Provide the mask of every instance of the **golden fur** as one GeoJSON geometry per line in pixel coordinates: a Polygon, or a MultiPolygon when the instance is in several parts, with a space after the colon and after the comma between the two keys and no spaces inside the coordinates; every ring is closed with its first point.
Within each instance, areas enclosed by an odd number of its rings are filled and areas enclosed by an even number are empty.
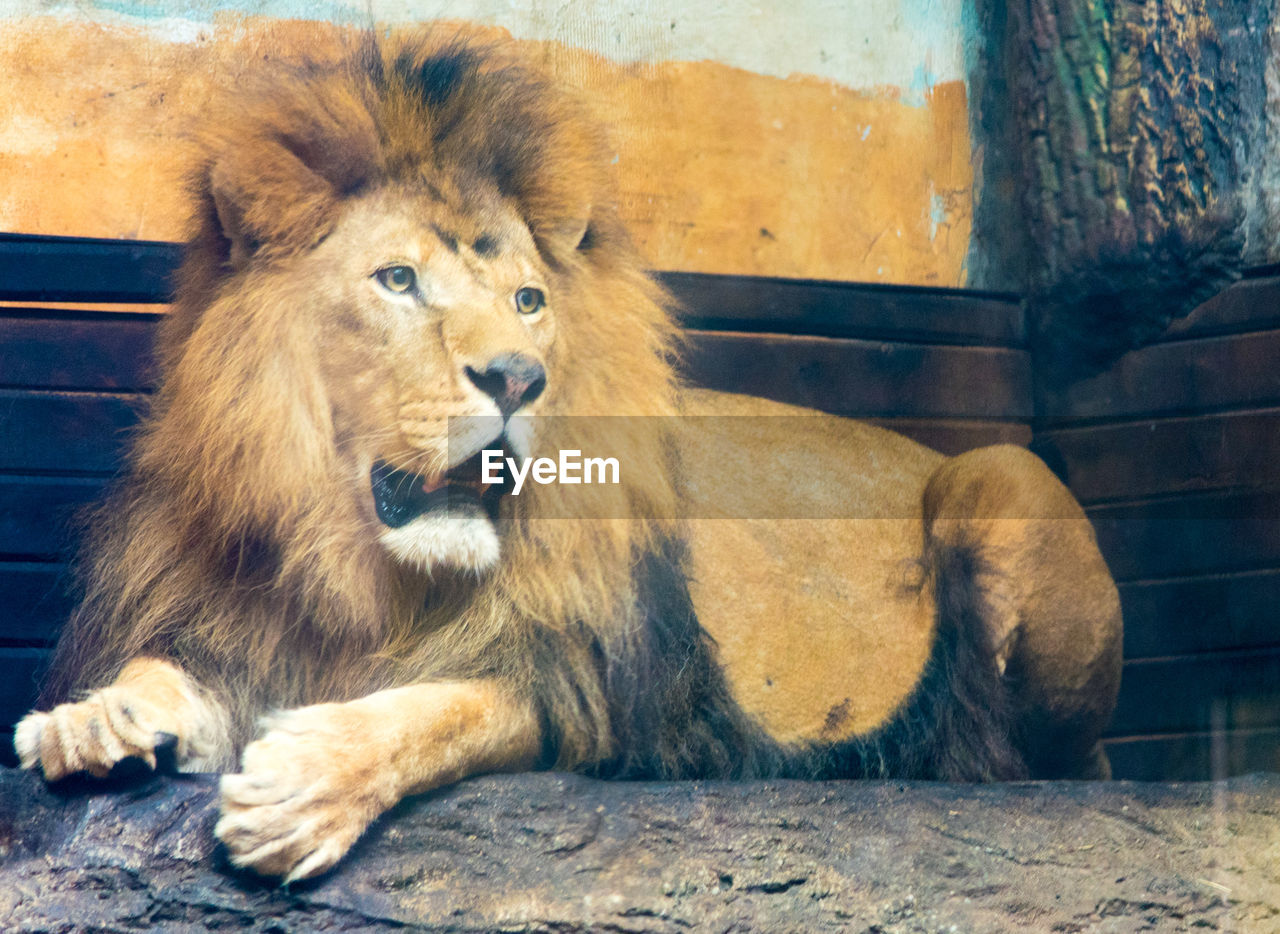
{"type": "MultiPolygon", "coordinates": [[[[642,274],[613,216],[600,140],[564,99],[529,76],[464,86],[440,122],[460,117],[445,145],[422,151],[432,115],[391,78],[376,88],[362,72],[321,71],[272,82],[204,133],[209,159],[195,182],[205,219],[182,271],[177,303],[161,335],[165,382],[132,457],[134,501],[91,549],[104,566],[94,574],[98,614],[122,622],[72,666],[81,682],[111,678],[113,665],[171,639],[199,680],[225,681],[239,740],[248,736],[263,707],[345,697],[450,671],[465,675],[489,665],[487,654],[518,620],[608,619],[626,594],[634,550],[644,547],[647,522],[536,523],[538,496],[521,496],[499,574],[473,582],[407,573],[378,546],[351,492],[373,452],[408,463],[442,455],[443,418],[428,426],[409,425],[414,404],[441,416],[470,414],[462,404],[441,410],[433,364],[445,353],[434,333],[413,334],[410,347],[371,347],[369,329],[342,331],[348,295],[322,293],[336,256],[350,256],[349,244],[374,239],[389,213],[413,218],[421,206],[463,236],[476,235],[475,202],[509,200],[552,262],[559,315],[547,367],[577,377],[553,382],[543,405],[578,415],[670,414],[676,397],[666,354],[673,334],[656,286],[642,274]],[[463,190],[465,180],[502,144],[486,137],[522,133],[539,148],[520,157],[547,167],[514,181],[514,195],[463,190]],[[525,125],[494,127],[490,99],[510,92],[523,95],[513,108],[525,125]],[[220,588],[228,562],[251,584],[269,573],[271,592],[245,594],[220,588]],[[461,593],[464,609],[448,600],[425,622],[419,611],[427,587],[461,593]],[[588,257],[575,248],[589,214],[597,244],[588,257]],[[261,242],[252,260],[237,266],[234,256],[248,237],[261,242]],[[408,193],[423,172],[442,195],[408,193]],[[368,656],[380,662],[354,677],[346,664],[368,656]],[[386,438],[392,424],[433,438],[386,438]],[[600,307],[614,309],[609,316],[568,313],[600,307]],[[228,214],[236,226],[230,243],[223,231],[228,214]],[[298,161],[313,145],[320,161],[298,161]]],[[[668,477],[629,471],[625,488],[600,487],[597,495],[626,498],[622,507],[598,514],[673,515],[668,477]]],[[[609,439],[547,439],[550,448],[607,447],[609,439]]],[[[503,347],[502,339],[477,328],[475,358],[503,347]]],[[[637,461],[660,463],[664,457],[655,436],[637,461]]],[[[644,443],[629,431],[627,447],[644,443]]]]}
{"type": "Polygon", "coordinates": [[[482,771],[550,766],[629,776],[890,774],[988,779],[1025,774],[1014,720],[1029,717],[1071,739],[1062,773],[1106,768],[1095,742],[1114,700],[1118,638],[1115,592],[1079,508],[1035,459],[1019,451],[948,461],[901,438],[854,423],[805,436],[844,465],[841,495],[885,510],[878,532],[848,521],[823,527],[674,521],[699,498],[681,485],[682,468],[735,446],[770,457],[791,437],[719,438],[680,426],[677,412],[800,414],[796,411],[679,390],[671,369],[676,335],[661,292],[644,273],[615,214],[604,143],[577,103],[502,55],[420,38],[366,44],[343,62],[272,73],[208,120],[192,185],[198,224],[162,340],[163,383],[132,455],[130,476],[98,518],[83,603],[64,634],[42,703],[17,729],[20,757],[52,779],[79,769],[103,775],[127,755],[155,764],[155,751],[172,745],[179,768],[241,768],[223,779],[219,834],[236,863],[292,880],[330,867],[374,818],[402,796],[482,771]],[[508,443],[531,450],[605,450],[631,465],[619,486],[536,488],[503,500],[499,520],[424,513],[397,527],[380,520],[369,479],[380,463],[428,481],[456,467],[447,418],[502,419],[484,368],[510,358],[547,379],[519,403],[521,415],[645,415],[654,419],[548,419],[508,443]],[[953,503],[988,492],[1002,504],[1012,481],[1062,506],[1050,520],[1006,529],[950,518],[953,503]],[[1047,561],[1086,611],[1020,613],[1041,597],[1031,585],[1005,594],[1000,583],[1018,574],[1037,581],[1047,561]],[[1035,711],[999,682],[997,667],[1015,659],[1036,677],[1035,711]],[[1044,617],[1070,641],[1019,654],[1014,645],[1046,638],[1044,617]],[[513,309],[512,296],[531,287],[547,301],[532,314],[513,309]],[[414,270],[414,290],[391,288],[388,270],[414,270]],[[699,619],[725,649],[720,665],[699,619]],[[584,509],[593,519],[546,519],[584,509]]]}

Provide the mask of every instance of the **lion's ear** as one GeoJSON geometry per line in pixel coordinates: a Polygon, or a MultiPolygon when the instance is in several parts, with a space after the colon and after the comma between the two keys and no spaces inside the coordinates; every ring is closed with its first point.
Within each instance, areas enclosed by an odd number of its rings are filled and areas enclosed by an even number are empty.
{"type": "Polygon", "coordinates": [[[566,219],[558,225],[557,234],[565,249],[575,251],[583,248],[585,241],[589,247],[588,234],[591,224],[591,213],[588,209],[582,217],[566,219]]]}
{"type": "Polygon", "coordinates": [[[582,212],[582,216],[564,217],[536,226],[534,233],[540,249],[555,262],[563,262],[579,251],[590,249],[593,244],[593,220],[589,209],[582,212]]]}
{"type": "Polygon", "coordinates": [[[207,184],[221,232],[229,244],[232,265],[238,268],[260,252],[289,253],[314,244],[328,232],[337,197],[330,183],[307,167],[300,158],[283,145],[277,143],[224,153],[209,169],[207,184]]]}

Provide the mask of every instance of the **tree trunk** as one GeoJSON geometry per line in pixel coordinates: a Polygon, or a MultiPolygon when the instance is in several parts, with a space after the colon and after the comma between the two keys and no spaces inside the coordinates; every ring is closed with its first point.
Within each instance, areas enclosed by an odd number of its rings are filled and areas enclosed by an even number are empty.
{"type": "Polygon", "coordinates": [[[1274,115],[1268,111],[1267,72],[1271,58],[1273,3],[1240,0],[976,0],[990,46],[975,81],[975,117],[984,143],[982,196],[975,222],[975,256],[971,256],[972,284],[1026,291],[1044,362],[1066,377],[1107,364],[1121,352],[1145,342],[1234,279],[1245,265],[1276,261],[1274,188],[1280,176],[1272,158],[1278,143],[1274,115]]]}

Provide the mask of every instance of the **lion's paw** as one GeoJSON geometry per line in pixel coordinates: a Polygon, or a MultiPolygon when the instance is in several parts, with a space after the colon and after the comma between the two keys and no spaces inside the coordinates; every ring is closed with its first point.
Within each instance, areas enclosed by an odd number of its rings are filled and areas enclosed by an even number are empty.
{"type": "Polygon", "coordinates": [[[54,781],[78,772],[106,778],[121,761],[132,758],[155,770],[159,750],[171,751],[173,764],[179,771],[207,771],[221,769],[229,758],[230,746],[224,710],[173,664],[156,658],[138,657],[127,663],[113,685],[91,693],[80,702],[60,704],[49,711],[29,713],[16,727],[14,745],[23,768],[41,768],[47,780],[54,781]]]}
{"type": "Polygon", "coordinates": [[[285,884],[315,876],[332,867],[351,847],[370,823],[395,800],[379,788],[376,757],[361,746],[358,730],[342,704],[322,704],[277,715],[264,721],[265,735],[245,748],[241,773],[224,775],[221,781],[221,815],[214,832],[227,849],[232,864],[266,876],[279,877],[285,884]]]}
{"type": "Polygon", "coordinates": [[[201,755],[182,739],[184,732],[174,715],[122,689],[112,687],[93,693],[84,701],[60,705],[47,712],[33,712],[19,722],[13,742],[23,768],[40,768],[48,781],[55,781],[78,772],[86,772],[96,777],[105,777],[124,759],[138,759],[154,770],[158,749],[174,749],[180,768],[200,768],[201,755]]]}

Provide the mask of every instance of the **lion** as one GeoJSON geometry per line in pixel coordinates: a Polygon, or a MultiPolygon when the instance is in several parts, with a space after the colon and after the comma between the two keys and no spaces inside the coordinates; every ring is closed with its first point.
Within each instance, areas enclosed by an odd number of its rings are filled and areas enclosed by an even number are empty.
{"type": "Polygon", "coordinates": [[[1079,505],[1040,461],[1020,447],[995,446],[948,458],[883,429],[760,400],[695,390],[674,375],[680,345],[669,298],[646,271],[619,218],[603,133],[582,102],[499,48],[422,36],[361,39],[341,61],[274,68],[207,118],[191,183],[195,227],[158,342],[162,377],[118,488],[93,520],[81,603],[63,632],[38,706],[15,730],[19,760],[52,782],[75,772],[106,777],[128,760],[163,769],[223,772],[216,832],[233,864],[288,883],[325,872],[396,801],[481,773],[559,768],[615,778],[884,777],[973,781],[1108,774],[1099,739],[1117,696],[1120,620],[1116,591],[1079,505]],[[625,466],[618,484],[513,486],[479,462],[495,452],[515,464],[554,451],[613,453],[625,466]],[[773,515],[734,515],[750,465],[771,489],[773,515]]]}

